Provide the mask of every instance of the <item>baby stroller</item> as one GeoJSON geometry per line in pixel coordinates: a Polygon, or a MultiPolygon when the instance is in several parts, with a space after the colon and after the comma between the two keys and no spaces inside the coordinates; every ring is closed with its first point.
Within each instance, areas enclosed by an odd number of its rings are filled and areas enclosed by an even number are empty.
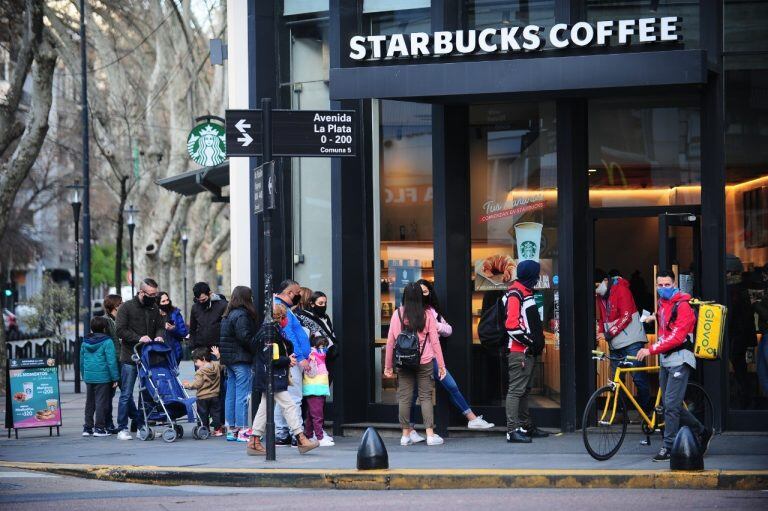
{"type": "Polygon", "coordinates": [[[167,426],[162,433],[162,437],[165,442],[173,442],[178,438],[182,438],[184,433],[183,427],[176,422],[186,417],[188,422],[197,424],[193,429],[193,438],[198,439],[207,439],[210,435],[209,429],[203,425],[196,409],[196,398],[188,395],[178,378],[178,363],[171,347],[162,342],[136,343],[132,359],[137,365],[139,381],[139,397],[138,408],[144,416],[144,425],[138,432],[138,438],[143,441],[154,439],[155,434],[151,426],[167,426]]]}

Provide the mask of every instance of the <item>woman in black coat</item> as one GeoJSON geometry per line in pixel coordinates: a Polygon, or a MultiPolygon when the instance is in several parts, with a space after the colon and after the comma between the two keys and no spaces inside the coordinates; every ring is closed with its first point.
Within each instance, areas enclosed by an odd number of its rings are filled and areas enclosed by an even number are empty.
{"type": "Polygon", "coordinates": [[[226,366],[227,375],[225,401],[225,418],[229,428],[226,440],[247,442],[246,430],[250,421],[247,415],[248,399],[251,392],[251,365],[253,357],[250,348],[256,329],[257,314],[253,303],[251,289],[245,286],[238,286],[234,289],[222,321],[219,349],[221,357],[221,363],[226,366]]]}
{"type": "Polygon", "coordinates": [[[334,365],[335,361],[338,357],[338,351],[339,347],[331,319],[327,314],[327,298],[326,294],[320,291],[314,291],[310,296],[307,303],[302,303],[300,308],[294,311],[302,326],[309,330],[310,344],[314,346],[313,339],[317,337],[323,337],[329,340],[329,345],[327,353],[326,364],[329,374],[329,380],[331,383],[333,379],[334,365]]]}

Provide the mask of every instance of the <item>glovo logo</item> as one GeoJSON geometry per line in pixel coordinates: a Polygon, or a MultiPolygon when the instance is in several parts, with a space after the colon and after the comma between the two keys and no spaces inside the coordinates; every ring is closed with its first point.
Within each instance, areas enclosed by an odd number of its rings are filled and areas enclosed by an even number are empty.
{"type": "Polygon", "coordinates": [[[701,305],[699,311],[695,347],[695,353],[697,357],[709,359],[713,359],[717,358],[722,336],[722,329],[723,309],[716,305],[701,305]]]}

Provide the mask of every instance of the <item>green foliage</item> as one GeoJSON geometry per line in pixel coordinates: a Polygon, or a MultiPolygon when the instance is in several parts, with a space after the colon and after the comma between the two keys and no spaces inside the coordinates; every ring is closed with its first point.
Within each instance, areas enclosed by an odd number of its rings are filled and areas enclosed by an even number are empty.
{"type": "Polygon", "coordinates": [[[105,286],[114,285],[114,276],[116,253],[114,245],[110,244],[105,245],[99,244],[92,247],[91,256],[91,278],[93,286],[107,285],[105,286]]]}
{"type": "Polygon", "coordinates": [[[52,281],[48,275],[45,275],[43,283],[42,292],[31,300],[30,303],[36,311],[36,322],[42,328],[46,330],[51,330],[60,340],[64,339],[63,325],[73,319],[74,315],[75,298],[74,291],[68,286],[63,286],[52,281]]]}

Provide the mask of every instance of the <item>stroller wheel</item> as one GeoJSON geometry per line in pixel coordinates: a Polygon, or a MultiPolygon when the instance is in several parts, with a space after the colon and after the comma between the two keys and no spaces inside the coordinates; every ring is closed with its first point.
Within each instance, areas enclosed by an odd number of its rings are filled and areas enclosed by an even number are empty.
{"type": "Polygon", "coordinates": [[[152,440],[154,436],[152,430],[152,429],[146,426],[142,426],[138,431],[137,433],[137,437],[141,440],[143,441],[152,440]]]}
{"type": "Polygon", "coordinates": [[[200,440],[205,440],[209,438],[210,436],[210,429],[204,426],[200,426],[198,430],[198,436],[200,440]]]}
{"type": "Polygon", "coordinates": [[[155,438],[155,433],[153,429],[151,428],[149,428],[149,440],[154,440],[155,438]]]}
{"type": "Polygon", "coordinates": [[[174,425],[173,427],[177,434],[177,436],[179,439],[183,438],[184,434],[184,430],[182,426],[180,425],[174,425]]]}
{"type": "Polygon", "coordinates": [[[200,438],[199,434],[199,430],[200,426],[194,426],[192,432],[193,438],[197,440],[201,439],[200,438]]]}
{"type": "Polygon", "coordinates": [[[162,434],[162,437],[165,442],[170,443],[174,442],[177,438],[177,433],[175,429],[171,427],[165,429],[162,434]]]}

